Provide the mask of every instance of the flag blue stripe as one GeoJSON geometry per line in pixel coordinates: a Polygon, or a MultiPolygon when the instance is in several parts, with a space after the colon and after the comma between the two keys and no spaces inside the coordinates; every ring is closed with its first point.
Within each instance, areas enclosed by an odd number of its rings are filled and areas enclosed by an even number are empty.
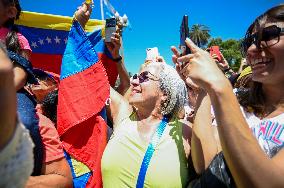
{"type": "Polygon", "coordinates": [[[94,46],[96,52],[98,53],[102,53],[106,55],[107,57],[112,58],[112,56],[106,46],[102,37],[101,30],[98,30],[88,34],[88,36],[91,42],[94,46]]]}
{"type": "Polygon", "coordinates": [[[68,31],[56,30],[46,29],[36,28],[24,26],[18,26],[20,33],[24,35],[26,37],[30,44],[33,53],[55,54],[63,54],[66,46],[68,35],[68,31]]]}
{"type": "Polygon", "coordinates": [[[83,29],[80,24],[76,21],[74,21],[70,31],[69,34],[68,41],[64,54],[62,61],[61,74],[60,80],[61,78],[61,80],[78,73],[83,71],[87,69],[93,65],[99,61],[97,60],[99,60],[93,45],[90,41],[88,37],[83,29]]]}

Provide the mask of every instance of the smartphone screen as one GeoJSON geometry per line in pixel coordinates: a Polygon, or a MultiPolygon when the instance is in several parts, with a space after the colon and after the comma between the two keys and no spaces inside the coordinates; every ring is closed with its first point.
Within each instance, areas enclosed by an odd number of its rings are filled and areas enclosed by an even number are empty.
{"type": "Polygon", "coordinates": [[[105,31],[105,42],[111,42],[111,39],[112,33],[116,32],[116,18],[108,18],[107,20],[106,18],[105,31]]]}
{"type": "Polygon", "coordinates": [[[148,61],[156,61],[156,59],[159,55],[158,48],[156,47],[152,47],[154,48],[147,48],[146,51],[147,56],[146,59],[148,61]]]}

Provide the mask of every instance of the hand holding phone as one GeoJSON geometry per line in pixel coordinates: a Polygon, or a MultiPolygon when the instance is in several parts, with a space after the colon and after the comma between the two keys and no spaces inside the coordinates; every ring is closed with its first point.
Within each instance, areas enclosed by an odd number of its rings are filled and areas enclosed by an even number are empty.
{"type": "Polygon", "coordinates": [[[106,18],[105,31],[105,42],[111,42],[112,33],[115,33],[116,31],[116,18],[108,18],[107,20],[106,18]]]}
{"type": "Polygon", "coordinates": [[[219,46],[212,46],[209,48],[209,52],[212,57],[215,56],[217,60],[217,61],[221,63],[222,58],[221,55],[220,49],[219,46]]]}

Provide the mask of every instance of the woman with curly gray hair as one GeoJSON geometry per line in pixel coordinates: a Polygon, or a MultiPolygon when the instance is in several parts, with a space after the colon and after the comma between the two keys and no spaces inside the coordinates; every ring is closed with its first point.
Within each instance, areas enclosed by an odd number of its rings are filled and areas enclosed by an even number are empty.
{"type": "Polygon", "coordinates": [[[102,169],[103,183],[104,187],[134,187],[185,187],[189,181],[188,163],[188,159],[190,152],[190,145],[191,127],[179,121],[179,116],[182,112],[187,99],[187,92],[185,84],[174,68],[168,65],[164,62],[151,62],[143,66],[138,74],[134,75],[131,80],[131,92],[128,101],[111,89],[111,101],[110,105],[114,126],[114,132],[104,152],[102,160],[102,169]]]}

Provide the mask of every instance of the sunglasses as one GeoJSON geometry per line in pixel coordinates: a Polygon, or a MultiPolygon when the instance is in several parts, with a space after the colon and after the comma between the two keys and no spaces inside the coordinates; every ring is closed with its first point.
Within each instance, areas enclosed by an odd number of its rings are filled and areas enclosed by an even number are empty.
{"type": "Polygon", "coordinates": [[[245,38],[242,44],[242,50],[244,55],[246,55],[248,48],[253,44],[255,44],[258,49],[262,49],[270,47],[278,43],[280,39],[280,35],[283,35],[284,31],[284,28],[281,28],[275,25],[273,25],[263,28],[262,33],[257,32],[245,38]]]}
{"type": "Polygon", "coordinates": [[[141,83],[149,81],[150,79],[156,81],[160,80],[158,79],[154,79],[149,77],[149,75],[151,75],[155,77],[157,77],[148,71],[143,71],[145,72],[140,72],[142,73],[138,74],[137,73],[132,76],[131,79],[132,80],[138,79],[139,81],[139,83],[141,83]]]}

